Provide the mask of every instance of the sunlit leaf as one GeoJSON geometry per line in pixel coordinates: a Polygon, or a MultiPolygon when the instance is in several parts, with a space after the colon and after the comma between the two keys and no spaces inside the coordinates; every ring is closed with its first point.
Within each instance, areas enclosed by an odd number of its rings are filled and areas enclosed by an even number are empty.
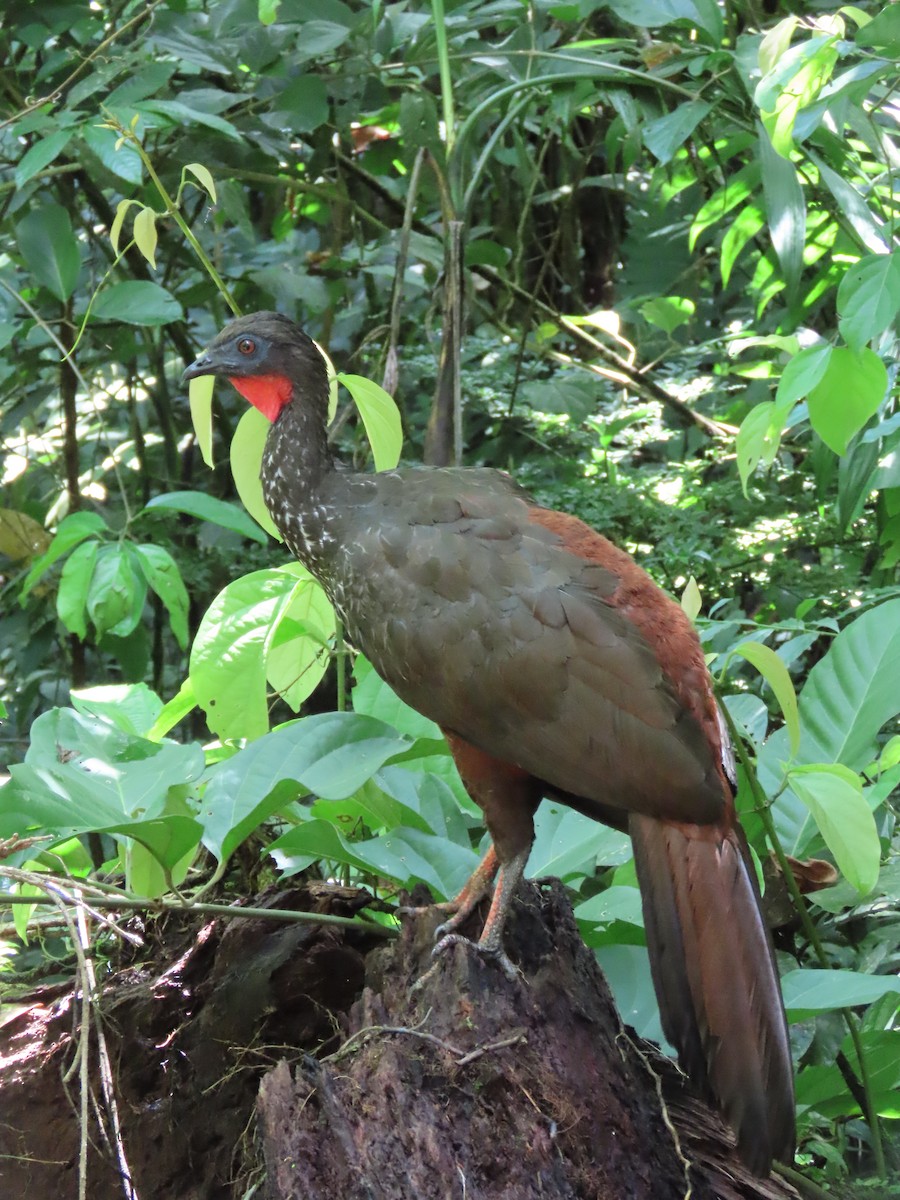
{"type": "Polygon", "coordinates": [[[71,554],[64,565],[57,594],[57,615],[67,630],[83,640],[87,635],[87,598],[100,544],[97,540],[91,539],[80,544],[71,554]]]}
{"type": "Polygon", "coordinates": [[[849,269],[838,286],[837,300],[841,334],[853,350],[858,352],[868,343],[875,341],[895,322],[900,311],[900,253],[868,256],[849,269]]]}
{"type": "Polygon", "coordinates": [[[883,401],[888,385],[887,369],[881,358],[867,347],[858,352],[844,347],[835,347],[832,352],[827,368],[821,379],[808,394],[808,406],[810,423],[821,438],[836,454],[844,454],[852,437],[861,430],[883,401]]]}
{"type": "Polygon", "coordinates": [[[173,634],[181,647],[186,649],[188,641],[188,629],[187,625],[189,598],[176,561],[164,547],[149,542],[133,547],[142,572],[147,583],[160,599],[168,612],[173,634]]]}
{"type": "Polygon", "coordinates": [[[141,208],[134,221],[133,231],[135,242],[140,252],[155,270],[156,264],[155,256],[158,239],[158,234],[156,226],[157,214],[153,209],[145,206],[141,208]]]}
{"type": "Polygon", "coordinates": [[[861,780],[857,773],[840,764],[827,765],[812,765],[793,768],[788,775],[789,784],[811,812],[840,871],[862,895],[871,891],[878,878],[881,850],[880,842],[873,815],[863,795],[861,780]]]}
{"type": "Polygon", "coordinates": [[[108,529],[106,523],[100,515],[92,512],[83,511],[68,515],[60,522],[56,534],[46,551],[34,562],[25,578],[20,596],[23,601],[36,582],[57,560],[87,538],[108,529]]]}
{"type": "Polygon", "coordinates": [[[781,709],[790,738],[792,754],[797,754],[800,738],[800,728],[796,695],[790,675],[783,661],[771,648],[755,641],[744,641],[733,649],[732,653],[741,656],[754,666],[765,679],[771,688],[781,709]]]}
{"type": "Polygon", "coordinates": [[[202,458],[205,464],[211,468],[214,464],[212,446],[213,429],[212,424],[212,401],[215,379],[213,375],[205,375],[192,378],[189,382],[189,403],[193,427],[202,458]]]}
{"type": "Polygon", "coordinates": [[[399,461],[403,440],[402,422],[396,403],[386,391],[373,381],[360,376],[340,373],[337,378],[350,392],[362,418],[372,449],[376,471],[394,469],[399,461]]]}
{"type": "Polygon", "coordinates": [[[230,464],[237,492],[245,508],[256,523],[278,541],[282,540],[265,504],[260,476],[262,454],[271,424],[265,416],[251,405],[241,416],[232,439],[230,449],[230,464]]]}

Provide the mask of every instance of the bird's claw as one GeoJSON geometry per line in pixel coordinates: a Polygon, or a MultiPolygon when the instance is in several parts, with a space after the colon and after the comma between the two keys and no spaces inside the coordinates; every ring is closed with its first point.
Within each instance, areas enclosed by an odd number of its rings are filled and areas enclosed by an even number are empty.
{"type": "MultiPolygon", "coordinates": [[[[438,959],[451,945],[460,944],[473,950],[483,957],[494,960],[509,980],[514,982],[522,978],[522,972],[510,959],[501,945],[496,946],[479,942],[475,942],[458,933],[449,932],[443,935],[432,950],[432,959],[438,959]]],[[[440,935],[446,926],[450,926],[452,922],[447,922],[436,931],[436,936],[440,935]]],[[[429,971],[423,979],[430,975],[429,971]]]]}

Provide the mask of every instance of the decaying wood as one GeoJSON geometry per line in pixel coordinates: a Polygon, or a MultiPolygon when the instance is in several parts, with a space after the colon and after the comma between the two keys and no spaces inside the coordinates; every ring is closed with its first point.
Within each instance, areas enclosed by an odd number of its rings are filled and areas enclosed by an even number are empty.
{"type": "Polygon", "coordinates": [[[367,955],[365,991],[351,1009],[346,1040],[324,1062],[307,1056],[294,1063],[281,1062],[261,1083],[259,1111],[271,1200],[483,1200],[549,1198],[691,1200],[777,1200],[797,1193],[775,1179],[764,1182],[751,1178],[730,1149],[730,1135],[669,1062],[624,1030],[596,962],[581,942],[561,886],[531,887],[507,929],[507,948],[523,974],[515,981],[465,947],[455,946],[432,967],[432,914],[408,920],[401,941],[367,955]]]}

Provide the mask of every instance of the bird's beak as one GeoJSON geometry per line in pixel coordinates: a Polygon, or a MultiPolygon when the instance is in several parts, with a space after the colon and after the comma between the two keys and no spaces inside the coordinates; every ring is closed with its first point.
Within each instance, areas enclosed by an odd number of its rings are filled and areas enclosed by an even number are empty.
{"type": "Polygon", "coordinates": [[[182,383],[204,375],[217,374],[217,365],[208,353],[203,353],[191,364],[184,371],[182,377],[182,383]]]}

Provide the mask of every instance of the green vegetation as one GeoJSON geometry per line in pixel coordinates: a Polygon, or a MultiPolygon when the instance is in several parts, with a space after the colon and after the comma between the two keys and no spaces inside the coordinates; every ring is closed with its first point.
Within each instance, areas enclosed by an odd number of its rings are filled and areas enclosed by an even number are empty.
{"type": "MultiPolygon", "coordinates": [[[[390,404],[357,377],[380,380],[400,406],[406,461],[486,463],[512,471],[542,502],[575,513],[626,547],[694,612],[742,749],[739,805],[755,852],[835,863],[839,881],[794,902],[775,933],[797,1060],[802,1170],[830,1187],[843,1177],[896,1181],[898,1159],[900,872],[895,790],[900,778],[900,429],[896,385],[900,280],[896,186],[900,5],[691,0],[408,3],[279,0],[13,3],[6,5],[0,73],[0,716],[9,780],[0,790],[0,876],[18,936],[7,929],[7,980],[26,962],[30,903],[74,882],[103,903],[244,895],[264,879],[308,870],[365,884],[384,897],[422,880],[441,898],[453,895],[476,862],[481,830],[436,727],[404,707],[340,639],[328,601],[269,535],[254,487],[263,430],[229,389],[192,395],[193,427],[180,371],[233,312],[275,307],[296,317],[330,353],[364,419],[339,391],[335,438],[348,459],[395,459],[390,404]]],[[[657,1030],[628,839],[545,802],[529,874],[559,874],[576,892],[576,914],[633,1025],[657,1030]]]]}

